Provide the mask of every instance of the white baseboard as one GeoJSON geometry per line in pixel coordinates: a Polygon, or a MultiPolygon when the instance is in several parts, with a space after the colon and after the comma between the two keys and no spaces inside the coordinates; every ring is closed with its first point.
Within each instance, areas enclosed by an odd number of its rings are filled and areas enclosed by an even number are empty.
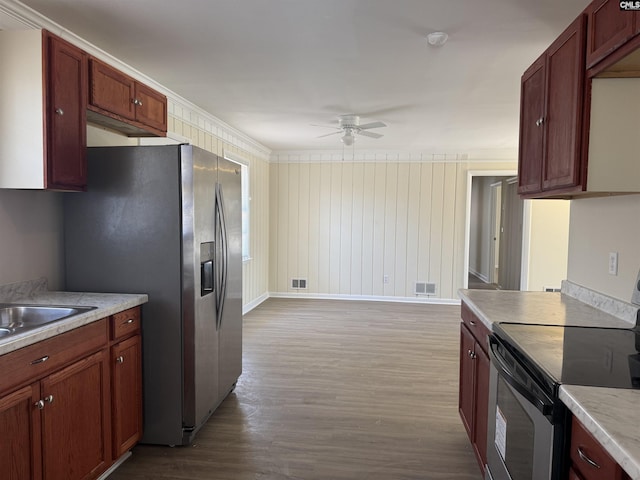
{"type": "Polygon", "coordinates": [[[106,471],[97,479],[100,480],[104,480],[108,477],[125,461],[132,455],[132,451],[129,451],[124,454],[106,471]]]}
{"type": "Polygon", "coordinates": [[[264,294],[252,301],[244,305],[243,306],[243,315],[247,314],[249,312],[255,308],[269,298],[269,293],[264,293],[264,294]]]}
{"type": "Polygon", "coordinates": [[[460,305],[460,299],[447,299],[428,297],[400,297],[378,296],[362,296],[342,294],[320,294],[302,293],[276,292],[269,292],[268,296],[274,298],[317,299],[339,300],[362,301],[385,302],[410,303],[433,304],[456,305],[460,305]]]}

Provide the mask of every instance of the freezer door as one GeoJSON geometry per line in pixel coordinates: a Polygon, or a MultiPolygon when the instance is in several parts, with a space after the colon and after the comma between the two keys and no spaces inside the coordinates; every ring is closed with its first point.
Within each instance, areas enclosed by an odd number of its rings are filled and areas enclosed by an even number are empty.
{"type": "Polygon", "coordinates": [[[218,403],[218,334],[216,330],[215,301],[215,294],[211,294],[211,280],[216,274],[217,265],[213,262],[215,247],[215,193],[217,173],[217,157],[209,152],[189,146],[183,146],[184,152],[182,167],[183,189],[183,299],[185,322],[184,363],[184,417],[185,441],[210,416],[218,403]]]}
{"type": "Polygon", "coordinates": [[[242,217],[241,174],[240,165],[219,157],[218,164],[218,214],[220,218],[218,229],[219,259],[215,264],[224,269],[217,282],[221,289],[218,305],[219,312],[218,325],[219,346],[218,359],[219,378],[218,401],[221,402],[233,388],[242,371],[242,217]]]}

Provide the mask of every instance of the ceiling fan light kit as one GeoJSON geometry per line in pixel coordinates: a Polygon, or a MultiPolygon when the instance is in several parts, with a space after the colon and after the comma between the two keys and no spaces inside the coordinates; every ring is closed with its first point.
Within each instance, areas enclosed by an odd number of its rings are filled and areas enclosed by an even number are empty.
{"type": "Polygon", "coordinates": [[[385,123],[378,121],[360,125],[360,116],[350,114],[352,115],[342,115],[338,117],[338,127],[330,127],[338,130],[332,133],[320,136],[319,138],[337,134],[342,134],[341,139],[342,143],[346,146],[351,146],[355,143],[356,136],[360,135],[372,138],[379,138],[383,136],[382,134],[368,131],[369,129],[376,128],[386,127],[385,123]]]}
{"type": "Polygon", "coordinates": [[[444,32],[433,32],[427,35],[427,40],[430,45],[435,46],[441,46],[445,44],[448,39],[448,34],[444,32]]]}

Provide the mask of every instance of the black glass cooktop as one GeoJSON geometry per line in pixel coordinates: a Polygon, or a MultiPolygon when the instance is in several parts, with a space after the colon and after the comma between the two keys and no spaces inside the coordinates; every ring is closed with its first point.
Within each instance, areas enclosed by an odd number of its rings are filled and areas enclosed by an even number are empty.
{"type": "Polygon", "coordinates": [[[590,327],[533,325],[501,323],[494,326],[494,332],[511,351],[531,370],[540,369],[535,375],[541,374],[556,384],[582,385],[634,389],[640,389],[640,331],[635,329],[602,328],[590,327]]]}

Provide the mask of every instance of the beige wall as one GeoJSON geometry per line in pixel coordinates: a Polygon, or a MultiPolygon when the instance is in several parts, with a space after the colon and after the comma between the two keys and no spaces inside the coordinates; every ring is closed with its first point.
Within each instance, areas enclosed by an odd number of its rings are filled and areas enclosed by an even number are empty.
{"type": "Polygon", "coordinates": [[[544,287],[560,288],[562,280],[567,278],[568,249],[570,218],[570,202],[563,200],[532,200],[530,204],[530,215],[529,258],[528,273],[525,272],[526,289],[532,291],[543,291],[544,287]]]}
{"type": "Polygon", "coordinates": [[[627,195],[598,198],[588,198],[571,201],[571,213],[569,243],[568,280],[627,302],[630,301],[632,291],[640,265],[640,195],[627,195]],[[619,252],[618,276],[608,275],[608,252],[619,252]]]}
{"type": "MultiPolygon", "coordinates": [[[[288,162],[280,157],[271,167],[270,194],[271,214],[270,265],[269,289],[274,294],[299,294],[323,296],[349,296],[414,298],[415,281],[436,282],[436,299],[457,299],[457,290],[463,286],[466,186],[468,169],[496,169],[496,164],[471,163],[464,161],[428,161],[418,162],[378,161],[288,162]],[[291,278],[306,278],[309,287],[302,291],[290,289],[291,278]],[[389,284],[382,282],[385,275],[389,276],[389,284]]],[[[503,162],[497,168],[506,168],[503,162]]]]}

